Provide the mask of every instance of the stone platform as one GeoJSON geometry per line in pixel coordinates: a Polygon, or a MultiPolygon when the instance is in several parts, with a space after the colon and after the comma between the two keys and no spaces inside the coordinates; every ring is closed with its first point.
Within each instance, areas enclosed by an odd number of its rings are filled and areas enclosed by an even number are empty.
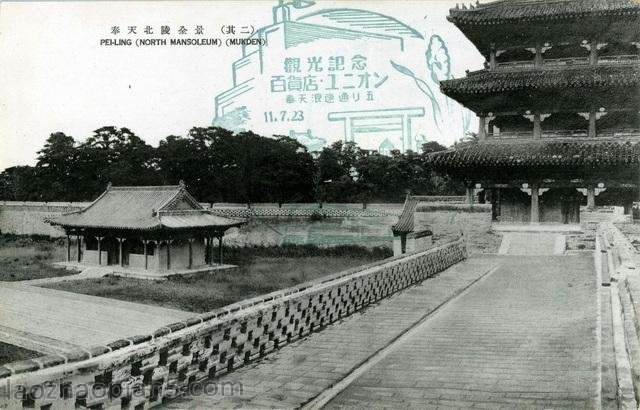
{"type": "Polygon", "coordinates": [[[212,273],[237,268],[237,265],[224,264],[220,264],[200,266],[192,269],[174,269],[157,272],[150,270],[126,267],[116,265],[106,266],[98,266],[88,265],[76,262],[58,262],[53,265],[79,273],[85,277],[80,276],[74,279],[73,277],[61,277],[67,280],[73,280],[94,277],[101,277],[107,275],[112,275],[142,279],[157,280],[162,280],[175,275],[191,275],[203,273],[212,273]]]}

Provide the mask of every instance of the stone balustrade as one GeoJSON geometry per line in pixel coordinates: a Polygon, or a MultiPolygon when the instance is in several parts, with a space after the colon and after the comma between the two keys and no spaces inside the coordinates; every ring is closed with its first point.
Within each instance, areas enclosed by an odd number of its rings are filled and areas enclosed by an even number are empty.
{"type": "Polygon", "coordinates": [[[466,246],[461,238],[438,247],[356,268],[301,285],[237,303],[218,310],[198,315],[186,321],[168,325],[152,333],[115,341],[105,346],[83,349],[68,354],[47,356],[0,366],[0,408],[110,408],[141,409],[156,406],[177,389],[185,389],[194,382],[215,378],[262,357],[288,344],[305,337],[390,295],[444,270],[467,257],[466,246]]]}

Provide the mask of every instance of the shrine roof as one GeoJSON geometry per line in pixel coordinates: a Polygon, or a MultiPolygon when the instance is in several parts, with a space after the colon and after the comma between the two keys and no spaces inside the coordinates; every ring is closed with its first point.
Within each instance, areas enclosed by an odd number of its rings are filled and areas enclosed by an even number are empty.
{"type": "Polygon", "coordinates": [[[495,24],[536,20],[544,20],[581,17],[588,15],[613,15],[640,14],[640,2],[636,0],[499,0],[492,2],[467,6],[463,5],[463,8],[451,8],[448,19],[458,25],[477,24],[495,24]]]}
{"type": "Polygon", "coordinates": [[[549,89],[621,85],[640,85],[640,64],[636,63],[629,64],[586,66],[555,68],[528,68],[520,69],[514,68],[493,70],[481,70],[469,73],[463,78],[440,81],[440,87],[442,92],[454,98],[461,95],[490,93],[514,90],[549,89]]]}
{"type": "Polygon", "coordinates": [[[400,234],[412,232],[414,229],[414,214],[419,201],[416,199],[408,196],[405,201],[404,207],[402,212],[397,223],[391,227],[394,234],[400,234]]]}
{"type": "Polygon", "coordinates": [[[70,228],[117,229],[138,230],[206,228],[225,228],[241,225],[245,221],[217,216],[202,207],[186,190],[183,184],[176,186],[158,186],[110,187],[87,207],[81,210],[46,219],[50,224],[70,228]]]}
{"type": "Polygon", "coordinates": [[[458,146],[448,150],[430,154],[428,160],[434,169],[443,171],[479,168],[507,168],[580,167],[607,168],[640,163],[640,143],[622,140],[590,140],[584,139],[577,141],[547,141],[543,140],[529,140],[515,141],[507,143],[495,142],[470,143],[458,146]]]}

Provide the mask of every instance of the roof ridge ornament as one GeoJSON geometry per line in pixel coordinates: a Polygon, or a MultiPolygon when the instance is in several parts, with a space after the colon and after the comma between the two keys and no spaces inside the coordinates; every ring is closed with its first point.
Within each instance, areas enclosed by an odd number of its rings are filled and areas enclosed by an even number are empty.
{"type": "Polygon", "coordinates": [[[185,182],[183,182],[185,181],[181,179],[179,182],[179,186],[182,188],[185,188],[186,186],[185,182]]]}
{"type": "Polygon", "coordinates": [[[106,188],[107,191],[111,189],[113,186],[112,182],[110,181],[109,181],[106,188]]]}

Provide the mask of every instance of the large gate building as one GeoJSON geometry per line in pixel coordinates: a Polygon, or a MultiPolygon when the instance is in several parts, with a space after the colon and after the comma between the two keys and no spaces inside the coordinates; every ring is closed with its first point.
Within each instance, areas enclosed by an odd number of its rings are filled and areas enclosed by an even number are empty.
{"type": "Polygon", "coordinates": [[[509,222],[579,222],[580,206],[617,205],[630,212],[633,201],[637,199],[640,180],[640,58],[640,2],[633,0],[502,0],[452,9],[449,18],[473,43],[486,58],[485,69],[467,73],[466,77],[441,82],[441,90],[476,113],[480,121],[478,139],[430,156],[433,167],[465,182],[468,190],[484,190],[484,196],[492,202],[494,220],[509,222]]]}

